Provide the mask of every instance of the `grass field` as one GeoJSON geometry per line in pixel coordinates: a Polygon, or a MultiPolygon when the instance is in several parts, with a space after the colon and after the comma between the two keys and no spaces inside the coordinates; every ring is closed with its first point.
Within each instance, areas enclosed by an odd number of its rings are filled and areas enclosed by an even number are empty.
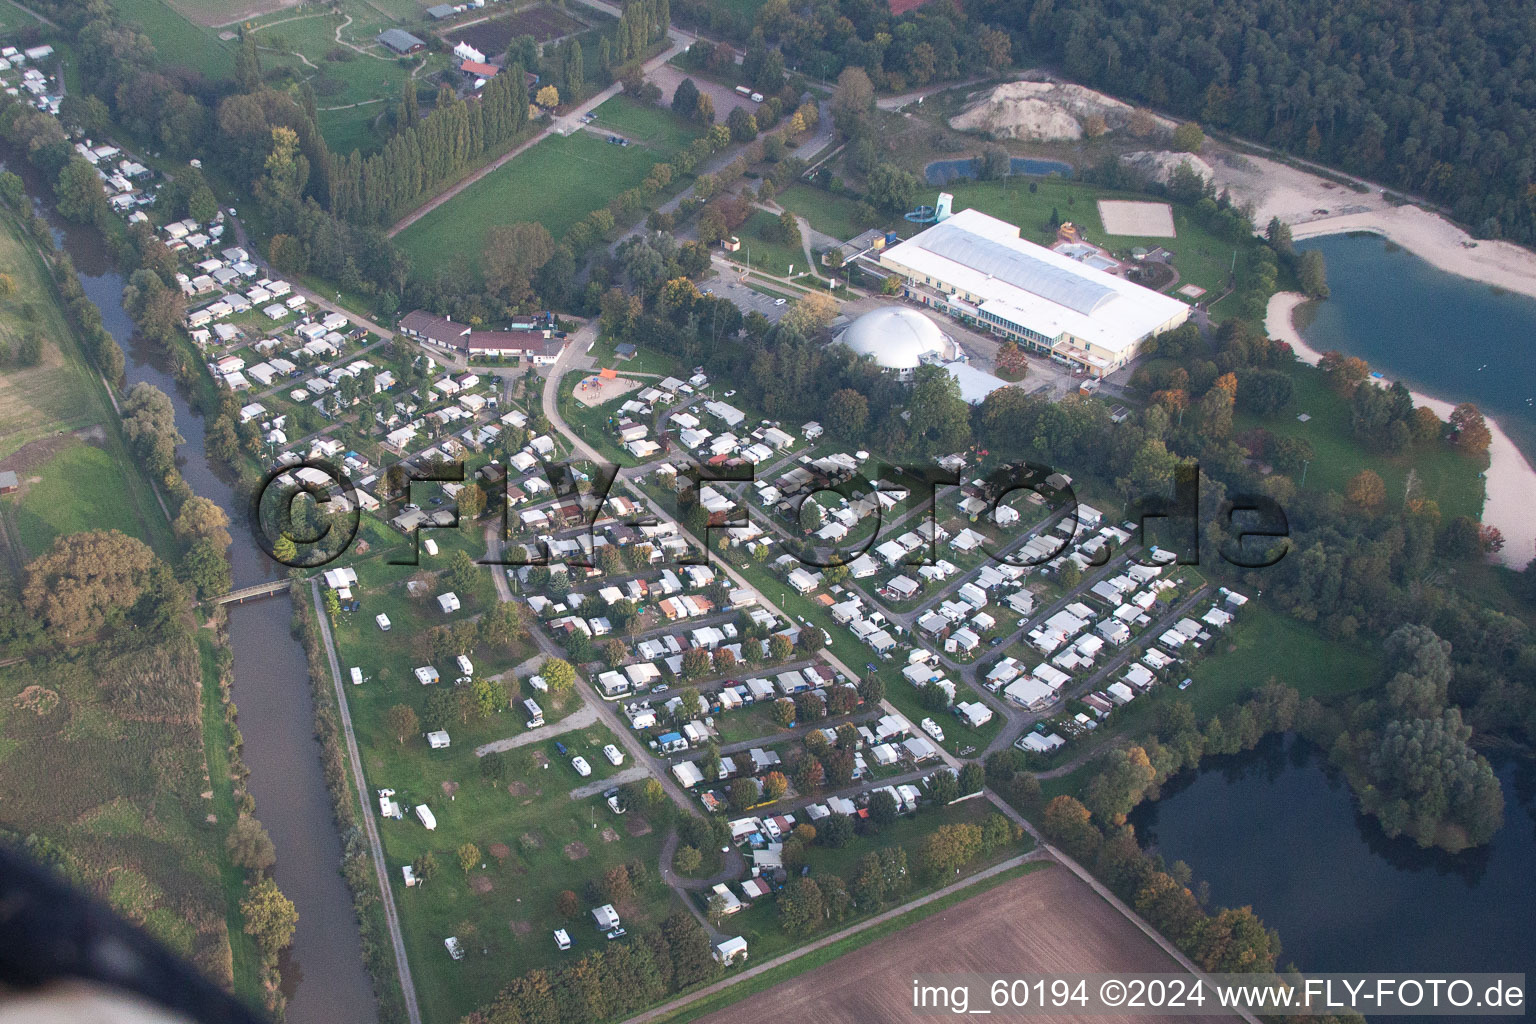
{"type": "MultiPolygon", "coordinates": [[[[447,619],[433,605],[406,598],[399,583],[414,571],[373,558],[357,564],[365,611],[342,616],[335,629],[344,666],[359,665],[369,680],[349,693],[349,703],[370,790],[393,787],[405,808],[424,802],[433,809],[439,826],[429,833],[412,818],[380,823],[409,955],[426,1020],[452,1020],[489,1001],[505,982],[533,967],[554,965],[561,956],[550,937],[554,928],[569,926],[578,954],[603,941],[592,926],[586,883],[621,863],[645,866],[632,898],[618,908],[627,924],[657,923],[672,909],[672,895],[656,876],[662,830],[652,830],[634,813],[616,818],[597,796],[573,801],[570,790],[618,772],[600,753],[615,737],[598,724],[559,737],[571,754],[582,753],[595,773],[583,780],[547,739],[516,749],[509,778],[497,786],[482,778],[473,748],[494,739],[526,734],[520,710],[449,725],[452,747],[430,751],[418,735],[399,743],[386,727],[385,712],[396,703],[409,703],[423,714],[430,690],[417,684],[410,669],[421,661],[412,651],[412,639],[439,622],[461,620],[492,599],[491,567],[486,567],[465,612],[447,619]],[[401,883],[400,866],[431,850],[439,864],[439,874],[422,887],[407,889],[401,883]],[[567,922],[556,912],[555,897],[564,888],[577,892],[582,906],[578,918],[567,922]],[[462,872],[455,850],[467,840],[478,845],[484,866],[462,872]],[[442,945],[448,935],[458,935],[469,951],[464,961],[453,962],[442,945]],[[372,618],[383,610],[393,621],[389,633],[378,632],[372,618]]],[[[515,700],[522,697],[508,670],[532,651],[520,642],[505,650],[469,652],[479,674],[504,673],[515,700]]],[[[483,549],[473,537],[441,531],[436,536],[444,558],[452,548],[483,549]]],[[[539,696],[551,722],[580,706],[575,695],[562,699],[539,696]]]]}
{"type": "Polygon", "coordinates": [[[805,217],[814,229],[844,240],[854,237],[873,225],[859,220],[856,214],[857,201],[802,183],[793,185],[776,196],[776,201],[781,205],[805,217]]]}
{"type": "Polygon", "coordinates": [[[1235,433],[1261,426],[1277,437],[1296,437],[1308,440],[1317,455],[1306,469],[1306,487],[1342,493],[1348,480],[1365,468],[1379,473],[1386,485],[1387,505],[1399,508],[1406,497],[1409,474],[1414,476],[1416,495],[1436,500],[1445,519],[1458,515],[1480,517],[1483,498],[1483,483],[1479,476],[1486,460],[1468,458],[1443,443],[1415,447],[1397,457],[1377,456],[1365,450],[1352,434],[1350,404],[1327,387],[1320,371],[1299,363],[1288,370],[1294,381],[1294,399],[1287,408],[1267,418],[1239,413],[1234,419],[1235,433]],[[1304,412],[1311,418],[1303,424],[1296,417],[1304,412]]]}
{"type": "Polygon", "coordinates": [[[0,3],[0,31],[9,32],[15,32],[27,27],[41,24],[28,12],[12,2],[0,3]]]}
{"type": "Polygon", "coordinates": [[[138,23],[153,42],[162,62],[170,66],[188,66],[211,78],[228,77],[233,73],[235,45],[219,39],[217,33],[194,23],[163,0],[116,0],[116,10],[126,20],[138,23]]]}
{"type": "Polygon", "coordinates": [[[797,274],[806,271],[806,257],[800,244],[790,245],[766,237],[764,232],[777,225],[778,216],[763,210],[754,210],[745,223],[735,232],[742,242],[742,249],[727,256],[734,261],[765,273],[781,277],[788,276],[791,266],[797,274]]]}
{"type": "Polygon", "coordinates": [[[57,536],[94,529],[117,529],[129,535],[141,535],[142,527],[134,508],[122,500],[128,486],[121,466],[108,451],[91,443],[71,439],[65,448],[28,473],[37,482],[29,483],[15,507],[13,518],[20,541],[28,556],[35,557],[46,551],[57,536]]]}
{"type": "Polygon", "coordinates": [[[205,783],[198,694],[200,654],[190,638],[163,652],[160,648],[114,659],[97,649],[78,652],[73,659],[36,659],[0,671],[0,828],[41,836],[57,845],[66,875],[218,978],[229,977],[221,849],[230,821],[204,822],[214,807],[199,794],[205,783]],[[143,688],[103,682],[137,677],[143,688]]]}
{"type": "Polygon", "coordinates": [[[664,161],[674,150],[666,146],[639,145],[620,148],[589,132],[579,131],[567,137],[549,137],[480,180],[403,231],[395,240],[418,268],[438,268],[446,262],[478,276],[479,257],[491,227],[533,220],[544,225],[557,240],[591,211],[604,206],[617,194],[640,184],[656,162],[664,161]]]}
{"type": "Polygon", "coordinates": [[[54,301],[43,270],[28,243],[21,238],[8,220],[0,223],[0,271],[11,277],[15,290],[0,301],[0,339],[9,351],[29,333],[37,333],[43,340],[40,362],[33,367],[7,367],[0,375],[0,459],[10,455],[29,442],[101,423],[104,414],[93,387],[91,373],[73,345],[65,343],[70,331],[54,301]]]}

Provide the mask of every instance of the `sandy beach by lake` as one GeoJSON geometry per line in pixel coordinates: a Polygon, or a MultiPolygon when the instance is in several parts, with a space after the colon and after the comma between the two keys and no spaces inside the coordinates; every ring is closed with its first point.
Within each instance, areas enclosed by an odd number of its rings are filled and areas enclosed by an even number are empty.
{"type": "MultiPolygon", "coordinates": [[[[1487,421],[1492,437],[1489,450],[1490,465],[1485,478],[1485,498],[1482,521],[1498,528],[1504,536],[1505,546],[1497,556],[1502,564],[1518,569],[1523,568],[1536,554],[1536,470],[1495,421],[1490,417],[1487,421]]],[[[1304,362],[1315,366],[1322,355],[1306,343],[1294,323],[1294,310],[1308,300],[1297,292],[1282,292],[1272,296],[1267,309],[1265,325],[1268,336],[1288,342],[1304,362]]],[[[1443,419],[1448,418],[1455,404],[1412,391],[1414,401],[1430,408],[1443,419]]],[[[1535,261],[1536,255],[1525,253],[1535,261]]]]}
{"type": "Polygon", "coordinates": [[[1274,216],[1290,226],[1293,240],[1362,231],[1379,234],[1441,270],[1536,299],[1536,252],[1505,241],[1478,240],[1437,214],[1409,205],[1392,205],[1376,186],[1360,192],[1282,163],[1258,157],[1246,156],[1232,160],[1219,160],[1214,163],[1216,186],[1230,189],[1236,198],[1255,203],[1254,223],[1262,230],[1274,216]]]}

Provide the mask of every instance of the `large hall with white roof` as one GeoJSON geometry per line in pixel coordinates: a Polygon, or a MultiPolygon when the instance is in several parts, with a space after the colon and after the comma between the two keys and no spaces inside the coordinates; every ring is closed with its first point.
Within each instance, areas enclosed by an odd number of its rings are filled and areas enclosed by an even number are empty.
{"type": "Polygon", "coordinates": [[[968,208],[879,253],[880,267],[901,277],[905,296],[1016,341],[1028,350],[1045,354],[1097,377],[1108,375],[1134,359],[1145,340],[1183,324],[1191,311],[1185,303],[1021,238],[1017,226],[968,208]]]}

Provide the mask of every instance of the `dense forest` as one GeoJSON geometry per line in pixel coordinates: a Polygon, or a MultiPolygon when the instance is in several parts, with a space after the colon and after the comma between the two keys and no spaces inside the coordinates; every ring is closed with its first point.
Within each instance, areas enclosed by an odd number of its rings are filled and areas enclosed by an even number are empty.
{"type": "Polygon", "coordinates": [[[1536,243],[1536,194],[1530,187],[1536,163],[1536,61],[1529,5],[1492,5],[1466,0],[1396,0],[1370,5],[1337,5],[1324,0],[1204,0],[1175,6],[1148,0],[1029,0],[981,0],[968,8],[976,19],[1006,27],[1025,50],[1057,63],[1064,75],[1116,94],[1443,202],[1461,222],[1483,235],[1536,243]]]}

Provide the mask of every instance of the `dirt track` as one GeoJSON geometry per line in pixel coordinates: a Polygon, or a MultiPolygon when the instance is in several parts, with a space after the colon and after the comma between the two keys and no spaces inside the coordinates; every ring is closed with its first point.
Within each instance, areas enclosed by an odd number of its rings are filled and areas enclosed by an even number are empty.
{"type": "MultiPolygon", "coordinates": [[[[914,973],[972,972],[1002,975],[1111,971],[1174,972],[1180,969],[1161,950],[1067,870],[1054,865],[998,887],[751,998],[757,1007],[771,1007],[775,1019],[859,1023],[934,1020],[932,1014],[920,1016],[911,1009],[914,973]]],[[[739,1003],[703,1018],[701,1024],[726,1024],[741,1018],[743,1007],[739,1003]]],[[[1143,1018],[1128,1014],[1092,1018],[1095,1023],[1168,1020],[1173,1018],[1143,1018]]],[[[1082,1020],[1087,1018],[1041,1015],[1028,1017],[1029,1022],[1082,1020]]]]}

